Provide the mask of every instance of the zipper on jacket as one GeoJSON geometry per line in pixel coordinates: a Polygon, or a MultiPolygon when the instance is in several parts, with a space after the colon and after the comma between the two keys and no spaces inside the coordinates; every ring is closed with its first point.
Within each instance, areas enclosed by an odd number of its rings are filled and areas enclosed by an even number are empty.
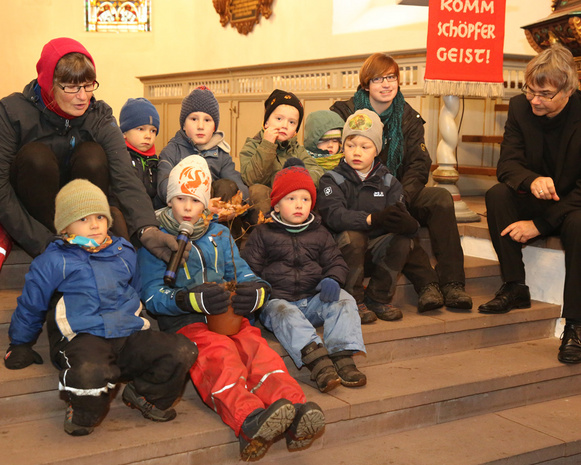
{"type": "Polygon", "coordinates": [[[206,282],[208,281],[207,272],[207,268],[205,259],[200,248],[195,242],[191,241],[192,247],[193,248],[197,251],[199,256],[202,268],[203,281],[206,282]]]}
{"type": "Polygon", "coordinates": [[[300,280],[300,274],[298,268],[298,266],[300,263],[299,246],[297,236],[296,234],[291,234],[291,239],[293,246],[294,265],[298,265],[292,267],[294,268],[295,280],[295,294],[299,292],[300,288],[299,284],[300,280]]]}
{"type": "Polygon", "coordinates": [[[215,254],[214,268],[215,270],[217,274],[218,272],[217,266],[218,258],[218,247],[213,237],[209,236],[211,237],[209,239],[213,246],[214,246],[215,254]]]}

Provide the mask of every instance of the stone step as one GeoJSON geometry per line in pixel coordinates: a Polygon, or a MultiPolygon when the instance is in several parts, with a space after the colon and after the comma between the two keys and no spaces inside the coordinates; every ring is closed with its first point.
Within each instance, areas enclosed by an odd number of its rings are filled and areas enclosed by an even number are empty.
{"type": "MultiPolygon", "coordinates": [[[[367,353],[355,355],[357,365],[363,367],[440,354],[457,352],[503,344],[551,337],[554,332],[555,319],[559,316],[560,308],[554,305],[533,301],[532,307],[528,309],[514,310],[504,315],[485,315],[474,311],[451,311],[444,309],[418,314],[416,309],[411,306],[403,307],[404,319],[393,322],[387,322],[380,320],[370,325],[363,325],[362,329],[367,353]]],[[[42,333],[35,348],[41,355],[46,363],[39,365],[33,365],[22,370],[7,370],[4,364],[0,364],[0,398],[19,396],[53,390],[57,388],[56,373],[50,362],[47,337],[42,333]]],[[[263,334],[273,349],[283,357],[291,375],[310,383],[308,370],[304,369],[298,370],[290,358],[271,332],[263,329],[263,334]]],[[[8,347],[7,324],[0,334],[0,348],[8,347]]],[[[483,297],[476,300],[476,305],[485,301],[483,297]]]]}
{"type": "MultiPolygon", "coordinates": [[[[471,257],[465,257],[466,290],[473,296],[485,295],[489,296],[497,290],[501,283],[499,276],[499,271],[498,262],[481,258],[471,257]]],[[[5,288],[0,285],[0,326],[10,322],[11,315],[16,306],[16,300],[19,296],[22,289],[22,285],[16,288],[5,288]]],[[[403,276],[401,276],[398,283],[398,289],[394,298],[394,304],[401,305],[409,304],[413,305],[417,305],[417,294],[408,280],[403,276]]],[[[7,269],[4,266],[0,272],[0,284],[6,279],[5,273],[7,269]]]]}
{"type": "MultiPolygon", "coordinates": [[[[441,436],[440,448],[452,454],[462,454],[466,441],[491,448],[490,454],[513,454],[513,450],[493,446],[493,441],[511,438],[518,443],[518,407],[534,408],[534,404],[581,394],[581,366],[560,365],[555,356],[559,342],[555,337],[363,367],[368,379],[368,386],[352,389],[340,387],[324,395],[311,386],[301,383],[309,399],[319,403],[325,412],[327,421],[326,433],[307,451],[288,454],[282,441],[274,445],[263,463],[291,463],[366,463],[396,463],[400,464],[435,463],[490,463],[486,461],[451,461],[425,458],[405,460],[405,455],[390,456],[389,452],[414,455],[414,442],[410,439],[407,446],[398,447],[397,438],[416,438],[419,449],[433,447],[438,443],[420,439],[432,431],[449,431],[447,438],[441,436]],[[346,460],[350,454],[340,457],[342,447],[359,447],[357,441],[363,441],[364,460],[346,460]],[[513,409],[513,431],[506,427],[475,433],[489,423],[512,421],[502,410],[513,409]],[[379,447],[387,453],[377,456],[370,454],[379,447]],[[334,462],[326,461],[327,454],[334,458],[334,462]]],[[[4,463],[24,465],[31,464],[107,464],[116,465],[143,462],[149,465],[188,463],[230,464],[238,461],[238,443],[233,433],[210,408],[203,406],[190,384],[183,399],[177,406],[178,418],[170,423],[160,424],[147,421],[136,412],[121,405],[119,393],[103,423],[89,437],[69,438],[62,430],[65,403],[61,401],[61,409],[52,416],[34,420],[20,421],[16,412],[1,410],[12,419],[0,427],[0,443],[4,463]]],[[[536,441],[539,449],[547,445],[566,451],[562,441],[555,436],[536,441]]],[[[535,443],[532,425],[527,438],[527,443],[535,443]]],[[[545,435],[550,436],[550,422],[545,425],[545,435]]],[[[539,463],[532,461],[514,461],[505,463],[539,463]]],[[[572,413],[580,410],[575,403],[571,407],[572,413]]],[[[577,424],[569,430],[579,430],[577,424]]]]}
{"type": "Polygon", "coordinates": [[[510,409],[422,428],[386,435],[371,434],[363,441],[354,441],[345,437],[342,443],[331,444],[325,441],[330,436],[331,428],[325,434],[319,444],[315,443],[311,449],[298,454],[273,454],[272,450],[260,463],[264,465],[287,465],[316,464],[320,465],[351,464],[390,464],[409,465],[426,464],[471,465],[491,464],[498,465],[529,465],[534,464],[555,465],[576,465],[581,463],[581,395],[563,398],[510,409]]]}

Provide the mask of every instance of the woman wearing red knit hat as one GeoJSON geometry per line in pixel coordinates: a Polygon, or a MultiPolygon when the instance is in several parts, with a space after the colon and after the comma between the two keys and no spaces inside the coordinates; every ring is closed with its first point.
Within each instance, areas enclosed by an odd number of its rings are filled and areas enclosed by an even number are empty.
{"type": "Polygon", "coordinates": [[[50,41],[43,48],[37,67],[38,76],[21,91],[14,93],[0,100],[0,196],[3,206],[0,210],[0,223],[27,253],[34,257],[40,254],[54,234],[55,197],[60,188],[73,178],[84,178],[101,188],[111,198],[119,198],[119,209],[115,219],[118,224],[127,223],[128,234],[140,239],[145,247],[161,258],[168,260],[172,249],[178,250],[174,238],[160,232],[150,200],[133,172],[122,134],[113,116],[111,108],[104,102],[95,99],[94,92],[100,87],[96,77],[96,68],[92,57],[82,44],[70,38],[58,38],[50,41]]]}

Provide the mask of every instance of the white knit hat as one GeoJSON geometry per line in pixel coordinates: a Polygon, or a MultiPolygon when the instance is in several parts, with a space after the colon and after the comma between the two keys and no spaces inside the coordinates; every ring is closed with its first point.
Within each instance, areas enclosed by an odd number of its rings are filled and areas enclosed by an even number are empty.
{"type": "Polygon", "coordinates": [[[191,155],[181,160],[171,171],[168,180],[166,203],[167,201],[168,205],[172,198],[181,195],[190,196],[202,202],[207,209],[210,198],[212,178],[206,160],[202,157],[198,155],[191,155]]]}

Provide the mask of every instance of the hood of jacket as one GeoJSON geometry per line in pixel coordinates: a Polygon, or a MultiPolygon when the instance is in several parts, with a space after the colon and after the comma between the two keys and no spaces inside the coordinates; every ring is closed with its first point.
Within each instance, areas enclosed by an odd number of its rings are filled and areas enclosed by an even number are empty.
{"type": "Polygon", "coordinates": [[[75,40],[68,38],[58,38],[52,40],[45,45],[42,50],[40,59],[37,63],[36,67],[38,75],[37,80],[41,88],[46,92],[52,93],[54,71],[59,60],[66,54],[78,52],[88,57],[95,67],[93,58],[82,44],[75,40]]]}
{"type": "Polygon", "coordinates": [[[304,147],[311,152],[315,152],[317,149],[317,144],[323,135],[328,131],[334,129],[343,129],[345,123],[341,117],[335,112],[328,110],[321,110],[309,114],[306,119],[304,133],[304,147]]]}
{"type": "Polygon", "coordinates": [[[175,139],[176,143],[191,150],[193,148],[200,152],[207,152],[217,147],[229,155],[231,149],[229,145],[225,140],[225,133],[222,131],[215,131],[211,138],[207,143],[203,145],[199,145],[192,143],[191,139],[187,135],[183,129],[179,129],[178,133],[181,137],[175,139]]]}

